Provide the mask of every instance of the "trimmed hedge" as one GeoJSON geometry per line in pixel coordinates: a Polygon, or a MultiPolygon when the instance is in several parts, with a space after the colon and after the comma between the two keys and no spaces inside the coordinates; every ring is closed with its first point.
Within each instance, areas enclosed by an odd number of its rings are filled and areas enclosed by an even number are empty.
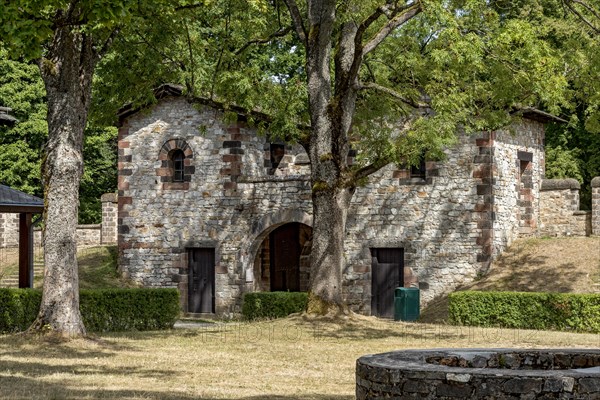
{"type": "Polygon", "coordinates": [[[545,293],[525,292],[458,291],[449,295],[449,312],[450,322],[454,324],[489,327],[494,326],[499,327],[523,329],[556,330],[598,333],[600,329],[600,294],[545,293]]]}
{"type": "Polygon", "coordinates": [[[243,317],[247,319],[278,318],[284,317],[294,313],[302,312],[306,310],[308,299],[307,293],[303,292],[252,292],[245,293],[243,298],[242,313],[243,317]]]}
{"type": "MultiPolygon", "coordinates": [[[[97,332],[170,329],[179,317],[179,292],[175,289],[139,289],[94,289],[80,290],[80,309],[84,323],[88,331],[97,332]]],[[[35,319],[38,313],[42,295],[41,291],[28,289],[0,289],[0,333],[16,332],[26,330],[35,319]]]]}

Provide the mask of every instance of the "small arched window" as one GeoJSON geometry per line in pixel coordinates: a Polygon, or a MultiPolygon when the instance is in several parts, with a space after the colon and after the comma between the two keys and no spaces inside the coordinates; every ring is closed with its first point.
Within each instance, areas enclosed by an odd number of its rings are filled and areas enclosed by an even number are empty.
{"type": "Polygon", "coordinates": [[[172,154],[171,158],[173,169],[173,174],[172,176],[173,182],[184,182],[184,162],[185,156],[183,151],[177,148],[172,154]]]}

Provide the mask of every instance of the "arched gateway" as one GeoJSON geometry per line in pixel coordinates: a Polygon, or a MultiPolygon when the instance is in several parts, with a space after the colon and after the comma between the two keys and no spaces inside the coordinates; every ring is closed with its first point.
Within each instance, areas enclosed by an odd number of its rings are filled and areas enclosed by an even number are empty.
{"type": "Polygon", "coordinates": [[[256,251],[254,259],[254,290],[261,291],[306,291],[308,287],[310,263],[310,254],[312,242],[312,227],[296,221],[272,226],[260,235],[262,239],[256,251]]]}

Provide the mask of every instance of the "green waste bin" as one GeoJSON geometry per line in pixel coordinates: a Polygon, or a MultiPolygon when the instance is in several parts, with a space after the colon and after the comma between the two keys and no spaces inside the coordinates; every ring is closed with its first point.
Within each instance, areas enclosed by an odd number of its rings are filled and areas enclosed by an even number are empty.
{"type": "Polygon", "coordinates": [[[420,315],[420,292],[419,288],[410,288],[400,287],[395,289],[394,296],[394,321],[416,321],[420,315]]]}

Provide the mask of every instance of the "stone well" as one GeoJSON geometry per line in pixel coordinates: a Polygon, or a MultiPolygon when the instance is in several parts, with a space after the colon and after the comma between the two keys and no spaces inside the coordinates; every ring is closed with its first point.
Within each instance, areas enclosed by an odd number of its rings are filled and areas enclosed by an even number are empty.
{"type": "Polygon", "coordinates": [[[600,399],[600,350],[574,349],[437,349],[433,350],[409,350],[362,356],[356,362],[356,399],[413,399],[589,399],[600,399]]]}

